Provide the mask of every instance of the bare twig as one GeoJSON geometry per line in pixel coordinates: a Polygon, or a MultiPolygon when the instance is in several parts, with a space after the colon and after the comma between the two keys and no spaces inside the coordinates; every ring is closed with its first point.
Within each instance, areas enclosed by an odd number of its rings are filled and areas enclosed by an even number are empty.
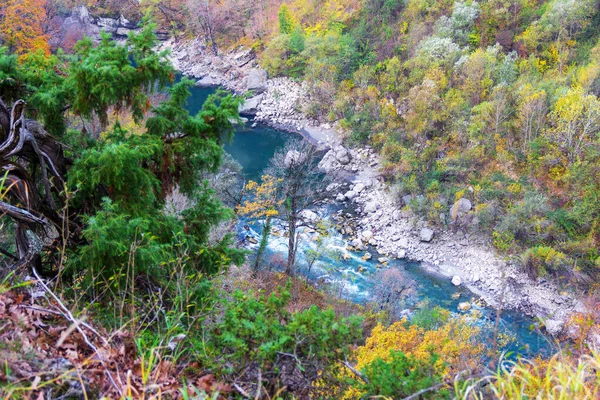
{"type": "Polygon", "coordinates": [[[361,373],[353,367],[346,361],[344,361],[343,364],[356,376],[364,382],[369,384],[369,380],[361,373]]]}
{"type": "Polygon", "coordinates": [[[402,399],[403,400],[411,400],[416,399],[423,394],[432,391],[436,390],[446,385],[446,382],[443,382],[436,385],[426,388],[414,393],[413,394],[402,399]]]}
{"type": "Polygon", "coordinates": [[[234,381],[233,386],[240,394],[246,398],[252,398],[252,396],[246,392],[243,388],[236,383],[234,381]]]}
{"type": "MultiPolygon", "coordinates": [[[[96,346],[90,342],[86,333],[80,326],[83,322],[74,317],[67,307],[63,304],[59,298],[54,294],[40,277],[36,269],[32,268],[33,274],[44,289],[58,304],[63,316],[72,323],[74,324],[75,328],[81,335],[87,345],[96,355],[104,368],[104,371],[114,388],[116,389],[120,396],[124,395],[115,381],[96,346]]],[[[105,338],[103,343],[107,343],[105,338]]]]}

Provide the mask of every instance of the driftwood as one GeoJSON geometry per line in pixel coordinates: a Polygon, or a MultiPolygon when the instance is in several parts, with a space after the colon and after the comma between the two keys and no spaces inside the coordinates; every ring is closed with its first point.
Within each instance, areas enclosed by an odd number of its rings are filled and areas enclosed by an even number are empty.
{"type": "Polygon", "coordinates": [[[0,98],[0,215],[9,217],[14,221],[16,228],[15,242],[17,251],[16,257],[9,257],[12,261],[11,268],[16,269],[31,265],[40,264],[41,260],[40,254],[49,240],[47,227],[51,225],[60,233],[63,226],[59,206],[64,201],[64,178],[67,166],[62,145],[57,141],[36,121],[25,119],[26,102],[18,99],[9,109],[0,98]]]}

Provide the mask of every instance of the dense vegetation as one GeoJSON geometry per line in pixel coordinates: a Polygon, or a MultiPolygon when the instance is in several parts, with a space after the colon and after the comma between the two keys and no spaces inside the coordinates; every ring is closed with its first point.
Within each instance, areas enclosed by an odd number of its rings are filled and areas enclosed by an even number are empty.
{"type": "Polygon", "coordinates": [[[384,0],[263,2],[203,1],[89,1],[88,6],[99,15],[137,19],[148,14],[159,26],[148,24],[120,45],[104,34],[99,42],[68,36],[61,51],[49,42],[61,17],[80,2],[67,0],[8,0],[0,9],[0,147],[1,271],[0,290],[0,394],[6,398],[316,398],[532,398],[597,398],[599,354],[588,351],[584,339],[597,328],[593,314],[572,321],[581,338],[571,350],[549,359],[495,363],[502,345],[484,346],[487,337],[467,319],[454,318],[442,309],[422,309],[409,321],[392,321],[382,308],[359,307],[319,291],[295,274],[295,246],[286,264],[289,275],[265,271],[243,268],[246,252],[235,247],[229,223],[240,210],[258,218],[281,215],[295,225],[294,199],[306,202],[303,192],[315,193],[313,161],[297,165],[305,174],[287,170],[282,152],[263,183],[247,186],[259,202],[246,202],[237,211],[227,207],[211,185],[226,157],[222,145],[233,136],[239,99],[222,92],[210,97],[197,115],[184,109],[192,81],[177,82],[165,55],[154,52],[157,28],[178,35],[202,34],[215,46],[252,45],[270,74],[306,80],[314,102],[305,110],[316,119],[334,121],[347,130],[349,142],[371,144],[385,156],[385,173],[399,195],[422,195],[406,205],[436,224],[447,225],[450,205],[466,196],[476,204],[476,218],[455,221],[465,229],[489,233],[499,251],[519,256],[524,270],[534,278],[551,275],[584,285],[592,294],[598,278],[599,211],[597,171],[600,124],[599,4],[589,0],[438,2],[384,0]],[[493,373],[483,365],[498,365],[493,373]]]}

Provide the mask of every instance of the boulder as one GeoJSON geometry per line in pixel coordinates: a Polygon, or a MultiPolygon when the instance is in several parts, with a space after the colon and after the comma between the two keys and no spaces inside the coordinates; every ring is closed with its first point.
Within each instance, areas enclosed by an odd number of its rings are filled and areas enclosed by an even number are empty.
{"type": "Polygon", "coordinates": [[[420,240],[423,242],[431,242],[434,236],[434,231],[428,228],[424,228],[420,230],[420,240]]]}
{"type": "Polygon", "coordinates": [[[455,202],[451,209],[451,216],[453,221],[456,222],[457,219],[465,215],[472,209],[472,206],[471,201],[465,198],[461,198],[455,202]]]}
{"type": "Polygon", "coordinates": [[[365,260],[370,260],[372,258],[372,254],[368,252],[367,252],[363,255],[362,259],[365,260]]]}
{"type": "Polygon", "coordinates": [[[343,195],[349,200],[351,200],[356,197],[356,192],[355,192],[351,190],[349,191],[348,191],[343,195]]]}
{"type": "Polygon", "coordinates": [[[336,201],[341,202],[342,202],[346,201],[346,197],[343,194],[339,193],[336,197],[336,201]]]}
{"type": "Polygon", "coordinates": [[[251,49],[245,49],[235,54],[232,58],[238,67],[242,67],[249,63],[251,61],[255,59],[255,54],[253,50],[251,49]]]}
{"type": "Polygon", "coordinates": [[[472,305],[468,302],[462,302],[458,304],[458,310],[461,311],[466,311],[470,310],[471,306],[472,305]]]}
{"type": "Polygon", "coordinates": [[[562,331],[563,325],[563,321],[551,319],[549,319],[545,321],[545,325],[546,331],[552,335],[556,335],[560,333],[562,331]]]}
{"type": "Polygon", "coordinates": [[[240,114],[251,115],[255,115],[257,112],[263,97],[263,93],[259,95],[245,100],[243,104],[240,104],[238,110],[240,114]]]}
{"type": "Polygon", "coordinates": [[[404,249],[408,248],[408,239],[404,237],[401,237],[398,241],[397,245],[402,249],[404,249]]]}
{"type": "Polygon", "coordinates": [[[303,221],[314,224],[318,222],[320,218],[319,217],[316,213],[310,210],[302,210],[299,214],[300,217],[303,221]]]}
{"type": "Polygon", "coordinates": [[[354,186],[353,191],[357,192],[355,193],[360,193],[364,190],[365,186],[364,184],[360,183],[359,183],[354,186]]]}
{"type": "Polygon", "coordinates": [[[462,281],[460,277],[456,275],[452,277],[451,283],[456,286],[460,286],[462,283],[462,281]]]}
{"type": "Polygon", "coordinates": [[[335,153],[335,156],[337,160],[340,164],[345,165],[349,164],[351,160],[351,156],[348,150],[342,146],[338,146],[334,149],[335,153]]]}
{"type": "Polygon", "coordinates": [[[372,231],[368,230],[366,230],[361,232],[361,237],[363,241],[368,242],[372,239],[373,239],[373,235],[372,231]]]}
{"type": "Polygon", "coordinates": [[[214,87],[219,85],[219,83],[217,80],[210,76],[204,76],[196,82],[196,86],[201,88],[214,87]]]}
{"type": "Polygon", "coordinates": [[[305,160],[306,156],[306,155],[295,150],[289,150],[284,159],[284,165],[287,169],[291,166],[300,164],[305,160]]]}
{"type": "Polygon", "coordinates": [[[252,91],[258,94],[265,92],[267,89],[267,72],[264,70],[255,68],[250,71],[247,77],[247,91],[252,91]]]}
{"type": "Polygon", "coordinates": [[[402,215],[401,211],[397,209],[392,212],[392,218],[396,221],[400,220],[402,215]]]}
{"type": "Polygon", "coordinates": [[[406,258],[406,250],[402,249],[398,251],[397,257],[398,259],[402,259],[406,258]]]}
{"type": "Polygon", "coordinates": [[[339,167],[339,163],[336,158],[335,156],[335,152],[333,150],[329,150],[325,155],[319,163],[318,166],[319,169],[324,172],[329,172],[333,170],[337,167],[339,167]]]}
{"type": "Polygon", "coordinates": [[[389,258],[387,257],[379,257],[377,260],[379,263],[384,264],[388,262],[389,260],[389,258]]]}
{"type": "Polygon", "coordinates": [[[368,202],[364,207],[364,212],[367,213],[373,213],[373,212],[377,211],[377,203],[373,202],[368,202]]]}

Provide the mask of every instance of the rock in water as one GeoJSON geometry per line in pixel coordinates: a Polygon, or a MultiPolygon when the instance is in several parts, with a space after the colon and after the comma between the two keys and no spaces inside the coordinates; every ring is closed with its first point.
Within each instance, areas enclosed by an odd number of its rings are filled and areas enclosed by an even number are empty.
{"type": "Polygon", "coordinates": [[[304,221],[308,223],[315,224],[319,221],[320,217],[314,212],[310,210],[306,209],[307,210],[302,210],[299,214],[300,218],[304,221]]]}
{"type": "Polygon", "coordinates": [[[219,83],[216,79],[210,76],[205,76],[196,82],[196,86],[198,87],[205,88],[217,86],[219,83]]]}
{"type": "Polygon", "coordinates": [[[460,286],[462,282],[461,278],[459,276],[455,275],[454,277],[453,275],[452,281],[451,279],[452,284],[456,286],[460,286]]]}
{"type": "Polygon", "coordinates": [[[370,260],[372,257],[371,253],[367,252],[367,254],[366,252],[362,258],[364,260],[370,260]]]}
{"type": "Polygon", "coordinates": [[[471,304],[468,302],[461,302],[460,304],[459,302],[458,309],[460,311],[467,311],[471,308],[471,304]]]}
{"type": "Polygon", "coordinates": [[[245,100],[243,104],[240,104],[239,108],[238,109],[239,113],[242,114],[255,115],[258,111],[258,109],[263,97],[262,93],[261,95],[256,96],[249,99],[245,100]]]}
{"type": "Polygon", "coordinates": [[[267,89],[267,71],[260,69],[251,69],[247,77],[247,90],[259,94],[265,92],[267,89]]]}
{"type": "Polygon", "coordinates": [[[424,242],[431,242],[434,236],[434,231],[428,228],[422,228],[420,232],[420,240],[424,242]]]}

